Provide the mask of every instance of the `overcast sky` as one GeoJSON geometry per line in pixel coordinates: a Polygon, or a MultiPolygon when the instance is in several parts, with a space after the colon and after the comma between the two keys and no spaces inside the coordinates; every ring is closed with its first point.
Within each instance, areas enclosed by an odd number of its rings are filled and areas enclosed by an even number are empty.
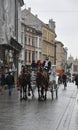
{"type": "Polygon", "coordinates": [[[53,21],[55,21],[56,28],[55,31],[57,35],[57,36],[56,40],[60,41],[65,45],[63,46],[68,48],[68,57],[71,54],[74,58],[78,57],[78,0],[24,0],[25,5],[24,7],[28,9],[28,7],[31,7],[31,12],[35,15],[37,14],[39,19],[45,23],[48,23],[49,19],[53,19],[53,21]]]}

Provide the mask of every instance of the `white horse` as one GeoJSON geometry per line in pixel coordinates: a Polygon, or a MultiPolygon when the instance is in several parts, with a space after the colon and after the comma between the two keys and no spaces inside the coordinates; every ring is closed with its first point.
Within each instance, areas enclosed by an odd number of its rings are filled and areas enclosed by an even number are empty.
{"type": "Polygon", "coordinates": [[[56,67],[57,66],[53,65],[52,64],[50,72],[49,81],[52,86],[52,87],[56,88],[58,84],[58,77],[59,77],[57,73],[56,72],[56,67]]]}

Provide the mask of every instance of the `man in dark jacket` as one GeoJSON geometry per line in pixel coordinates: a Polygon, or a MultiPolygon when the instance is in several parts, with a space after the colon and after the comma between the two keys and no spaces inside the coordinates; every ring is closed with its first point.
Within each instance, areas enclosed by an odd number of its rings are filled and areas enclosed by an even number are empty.
{"type": "Polygon", "coordinates": [[[62,82],[64,85],[64,87],[67,87],[67,76],[65,72],[63,72],[62,77],[62,82]]]}
{"type": "Polygon", "coordinates": [[[11,95],[14,83],[14,76],[10,73],[12,72],[8,72],[8,74],[6,78],[6,83],[8,86],[9,91],[9,95],[11,95]]]}
{"type": "Polygon", "coordinates": [[[35,60],[33,60],[31,64],[32,70],[35,70],[37,67],[37,63],[36,65],[35,60]]]}
{"type": "Polygon", "coordinates": [[[78,73],[75,77],[75,83],[77,86],[77,90],[78,88],[78,73]]]}

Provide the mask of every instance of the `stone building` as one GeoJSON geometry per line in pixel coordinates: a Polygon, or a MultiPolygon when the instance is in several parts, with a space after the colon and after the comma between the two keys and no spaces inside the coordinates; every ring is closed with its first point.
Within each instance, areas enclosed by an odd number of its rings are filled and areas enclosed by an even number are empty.
{"type": "Polygon", "coordinates": [[[42,38],[41,40],[42,36],[42,35],[41,31],[39,31],[32,27],[27,25],[22,21],[21,37],[21,43],[23,44],[22,53],[22,57],[23,63],[21,63],[27,65],[31,65],[31,64],[34,59],[36,63],[37,61],[37,60],[41,59],[42,51],[41,42],[42,38]]]}
{"type": "Polygon", "coordinates": [[[67,64],[67,72],[69,72],[71,76],[74,75],[78,74],[78,59],[76,58],[74,59],[71,55],[68,57],[67,64]]]}
{"type": "Polygon", "coordinates": [[[66,72],[66,68],[67,58],[67,48],[65,48],[63,43],[59,41],[55,41],[56,47],[56,69],[57,73],[62,74],[63,70],[66,72]]]}
{"type": "MultiPolygon", "coordinates": [[[[51,63],[54,65],[55,55],[54,55],[55,54],[55,42],[54,41],[55,41],[55,38],[56,36],[54,31],[52,31],[52,29],[50,28],[49,24],[46,25],[45,24],[42,26],[42,39],[44,40],[42,41],[42,60],[44,60],[46,56],[49,56],[49,59],[50,59],[51,63]]],[[[51,22],[51,21],[50,21],[51,22]]],[[[51,24],[51,23],[50,24],[51,24]]]]}
{"type": "Polygon", "coordinates": [[[51,19],[50,21],[49,19],[49,24],[46,24],[39,19],[37,15],[33,15],[31,12],[31,8],[28,8],[28,10],[26,9],[22,10],[22,20],[28,25],[36,29],[37,30],[41,31],[42,33],[42,42],[41,40],[42,44],[41,42],[42,46],[41,44],[42,48],[42,56],[40,60],[42,60],[43,61],[48,54],[51,61],[53,65],[54,63],[54,59],[55,57],[54,56],[55,52],[54,54],[55,44],[54,46],[55,41],[54,43],[56,37],[55,30],[55,22],[51,19]]]}
{"type": "Polygon", "coordinates": [[[18,60],[19,54],[20,52],[22,47],[21,42],[21,8],[24,4],[23,0],[0,0],[0,63],[5,73],[8,71],[16,71],[18,68],[18,60]]]}

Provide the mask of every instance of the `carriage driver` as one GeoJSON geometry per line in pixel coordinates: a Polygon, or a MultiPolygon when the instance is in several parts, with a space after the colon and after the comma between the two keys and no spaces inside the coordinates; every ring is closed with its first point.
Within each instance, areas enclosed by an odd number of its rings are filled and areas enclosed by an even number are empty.
{"type": "Polygon", "coordinates": [[[49,60],[49,56],[47,56],[45,60],[43,62],[43,68],[49,72],[50,68],[51,68],[51,61],[49,60]]]}

